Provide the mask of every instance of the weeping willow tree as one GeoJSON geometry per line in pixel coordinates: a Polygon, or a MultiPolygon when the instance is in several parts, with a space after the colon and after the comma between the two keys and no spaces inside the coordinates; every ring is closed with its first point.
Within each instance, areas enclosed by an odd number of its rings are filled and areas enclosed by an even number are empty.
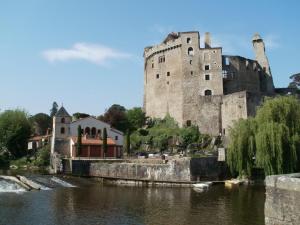
{"type": "Polygon", "coordinates": [[[240,175],[251,175],[251,170],[254,166],[263,168],[267,175],[271,174],[288,173],[300,171],[300,104],[297,98],[289,96],[266,99],[263,106],[258,109],[256,117],[253,119],[241,120],[236,123],[230,131],[230,141],[227,154],[227,162],[232,172],[238,173],[240,175]]]}
{"type": "Polygon", "coordinates": [[[290,173],[295,171],[300,168],[296,166],[300,161],[300,148],[299,150],[300,142],[299,138],[300,132],[300,105],[299,100],[294,97],[288,96],[290,97],[280,97],[267,100],[262,107],[258,110],[256,118],[257,123],[259,124],[256,135],[256,141],[257,151],[256,160],[257,166],[264,168],[266,174],[271,174],[290,173]]]}
{"type": "Polygon", "coordinates": [[[251,170],[254,165],[254,158],[256,151],[255,136],[256,124],[254,119],[249,119],[245,120],[241,119],[235,123],[233,129],[230,130],[230,139],[231,141],[228,147],[227,154],[227,162],[231,171],[233,175],[239,174],[240,176],[247,175],[251,175],[251,170]]]}

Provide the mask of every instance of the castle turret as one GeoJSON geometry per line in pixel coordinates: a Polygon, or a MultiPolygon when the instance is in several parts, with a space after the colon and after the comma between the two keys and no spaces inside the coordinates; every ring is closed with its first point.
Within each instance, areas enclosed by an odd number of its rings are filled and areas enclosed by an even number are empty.
{"type": "Polygon", "coordinates": [[[265,91],[272,93],[274,92],[274,86],[271,71],[268,59],[265,52],[265,45],[263,40],[259,34],[257,32],[253,37],[252,39],[253,47],[255,54],[255,58],[256,60],[259,64],[265,75],[267,75],[265,83],[265,91]]]}
{"type": "Polygon", "coordinates": [[[204,43],[204,47],[207,48],[211,48],[211,40],[210,33],[208,32],[205,33],[204,43]]]}

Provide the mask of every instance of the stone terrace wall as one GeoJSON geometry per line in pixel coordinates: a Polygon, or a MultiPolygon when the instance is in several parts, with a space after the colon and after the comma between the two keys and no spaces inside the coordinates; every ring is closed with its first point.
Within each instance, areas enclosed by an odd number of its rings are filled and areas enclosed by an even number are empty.
{"type": "Polygon", "coordinates": [[[103,162],[105,161],[98,162],[78,160],[73,160],[72,166],[73,174],[78,175],[82,175],[98,177],[110,178],[131,179],[135,180],[158,181],[185,182],[191,180],[190,169],[190,159],[179,159],[177,160],[170,160],[168,163],[164,164],[135,163],[123,162],[103,162]]]}
{"type": "Polygon", "coordinates": [[[265,225],[300,225],[300,173],[296,174],[292,174],[273,176],[268,176],[266,179],[266,191],[265,214],[265,225]]]}
{"type": "Polygon", "coordinates": [[[144,180],[155,181],[190,181],[190,160],[173,160],[165,164],[149,164],[127,163],[91,163],[90,170],[90,176],[108,177],[119,178],[144,180]]]}

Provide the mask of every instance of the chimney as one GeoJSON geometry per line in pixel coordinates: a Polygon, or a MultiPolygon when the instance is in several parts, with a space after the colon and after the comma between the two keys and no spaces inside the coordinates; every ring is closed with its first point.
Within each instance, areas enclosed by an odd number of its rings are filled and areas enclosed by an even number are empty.
{"type": "Polygon", "coordinates": [[[205,33],[205,37],[204,40],[205,38],[204,44],[205,48],[211,48],[211,42],[210,33],[208,32],[205,33]]]}

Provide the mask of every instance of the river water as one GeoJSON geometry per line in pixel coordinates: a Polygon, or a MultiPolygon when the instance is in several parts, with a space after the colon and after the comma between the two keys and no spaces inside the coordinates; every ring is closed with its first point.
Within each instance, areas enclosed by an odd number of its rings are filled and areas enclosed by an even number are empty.
{"type": "Polygon", "coordinates": [[[94,180],[85,178],[61,178],[77,187],[55,187],[50,190],[8,193],[0,193],[0,225],[74,225],[91,225],[95,224],[104,225],[200,225],[260,225],[264,224],[264,211],[265,191],[262,186],[256,186],[242,187],[230,190],[221,185],[212,186],[208,191],[199,193],[190,188],[151,188],[131,187],[109,186],[103,185],[94,180]]]}

